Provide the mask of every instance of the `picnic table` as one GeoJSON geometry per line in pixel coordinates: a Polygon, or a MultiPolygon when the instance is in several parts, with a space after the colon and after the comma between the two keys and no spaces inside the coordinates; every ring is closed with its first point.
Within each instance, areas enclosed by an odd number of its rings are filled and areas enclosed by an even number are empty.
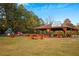
{"type": "Polygon", "coordinates": [[[50,36],[43,34],[28,34],[27,36],[31,39],[39,39],[48,38],[50,36]]]}

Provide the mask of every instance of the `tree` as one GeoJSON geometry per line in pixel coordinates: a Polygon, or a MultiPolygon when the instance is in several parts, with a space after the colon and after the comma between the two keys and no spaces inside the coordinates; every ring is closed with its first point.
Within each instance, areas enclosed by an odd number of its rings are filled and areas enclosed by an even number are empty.
{"type": "Polygon", "coordinates": [[[64,21],[63,25],[70,26],[70,27],[74,27],[75,26],[71,23],[70,19],[66,18],[64,21]]]}
{"type": "Polygon", "coordinates": [[[79,22],[77,25],[78,29],[79,27],[79,22]]]}
{"type": "Polygon", "coordinates": [[[29,32],[29,33],[34,31],[32,30],[33,28],[34,27],[41,25],[44,23],[42,19],[41,19],[31,11],[28,11],[23,5],[19,5],[19,7],[17,4],[13,3],[4,3],[6,4],[2,3],[4,4],[0,4],[0,10],[3,10],[1,12],[3,13],[0,13],[1,14],[0,17],[1,21],[0,19],[0,29],[3,34],[8,28],[13,28],[11,29],[15,32],[19,31],[24,32],[29,32]],[[5,20],[4,21],[4,19],[5,19],[5,20]]]}
{"type": "Polygon", "coordinates": [[[78,31],[77,33],[79,36],[79,24],[78,22],[77,27],[78,31]]]}
{"type": "MultiPolygon", "coordinates": [[[[16,16],[17,4],[12,3],[14,4],[10,3],[11,4],[6,3],[2,3],[4,4],[0,4],[0,5],[2,8],[3,10],[4,8],[4,12],[3,12],[5,15],[5,22],[6,24],[7,22],[6,26],[7,24],[6,29],[8,29],[10,27],[14,28],[13,27],[13,22],[16,18],[18,16],[16,16]]],[[[2,21],[4,25],[4,20],[3,22],[4,17],[3,19],[2,17],[2,21]]],[[[2,16],[3,18],[4,15],[2,16]]],[[[5,32],[4,30],[3,33],[5,32]]],[[[1,9],[0,8],[0,10],[1,10],[1,9]]]]}
{"type": "Polygon", "coordinates": [[[42,25],[44,23],[42,19],[41,19],[37,16],[31,11],[27,11],[26,14],[26,20],[25,21],[26,27],[28,30],[26,31],[31,32],[29,31],[33,32],[33,30],[31,30],[35,27],[42,25]]]}

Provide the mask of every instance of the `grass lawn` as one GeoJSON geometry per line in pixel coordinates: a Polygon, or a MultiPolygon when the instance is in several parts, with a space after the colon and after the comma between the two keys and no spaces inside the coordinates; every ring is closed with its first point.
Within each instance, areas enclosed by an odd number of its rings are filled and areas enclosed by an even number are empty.
{"type": "Polygon", "coordinates": [[[58,39],[58,40],[55,38],[44,40],[29,40],[28,38],[24,37],[18,37],[14,38],[6,37],[0,37],[0,56],[79,56],[79,39],[65,39],[67,38],[63,39],[58,39]]]}

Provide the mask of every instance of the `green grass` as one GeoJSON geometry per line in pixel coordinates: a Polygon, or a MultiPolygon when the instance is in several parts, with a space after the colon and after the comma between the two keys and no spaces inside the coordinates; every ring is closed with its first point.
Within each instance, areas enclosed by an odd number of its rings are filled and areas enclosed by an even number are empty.
{"type": "Polygon", "coordinates": [[[65,39],[67,38],[63,39],[58,39],[57,41],[57,38],[48,39],[44,40],[30,40],[25,37],[18,37],[14,38],[6,37],[0,37],[0,55],[3,56],[79,56],[79,39],[67,39],[69,38],[65,39]]]}

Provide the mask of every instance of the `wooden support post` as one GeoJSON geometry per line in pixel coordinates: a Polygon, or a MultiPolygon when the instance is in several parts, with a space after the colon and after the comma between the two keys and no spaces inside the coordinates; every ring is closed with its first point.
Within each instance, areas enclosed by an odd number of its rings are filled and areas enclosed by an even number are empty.
{"type": "Polygon", "coordinates": [[[51,34],[50,32],[52,31],[49,29],[47,29],[48,35],[50,38],[51,34]]]}
{"type": "Polygon", "coordinates": [[[78,30],[76,29],[74,29],[75,34],[77,34],[78,30]]]}
{"type": "Polygon", "coordinates": [[[67,28],[65,26],[63,29],[65,35],[66,37],[67,28]]]}

